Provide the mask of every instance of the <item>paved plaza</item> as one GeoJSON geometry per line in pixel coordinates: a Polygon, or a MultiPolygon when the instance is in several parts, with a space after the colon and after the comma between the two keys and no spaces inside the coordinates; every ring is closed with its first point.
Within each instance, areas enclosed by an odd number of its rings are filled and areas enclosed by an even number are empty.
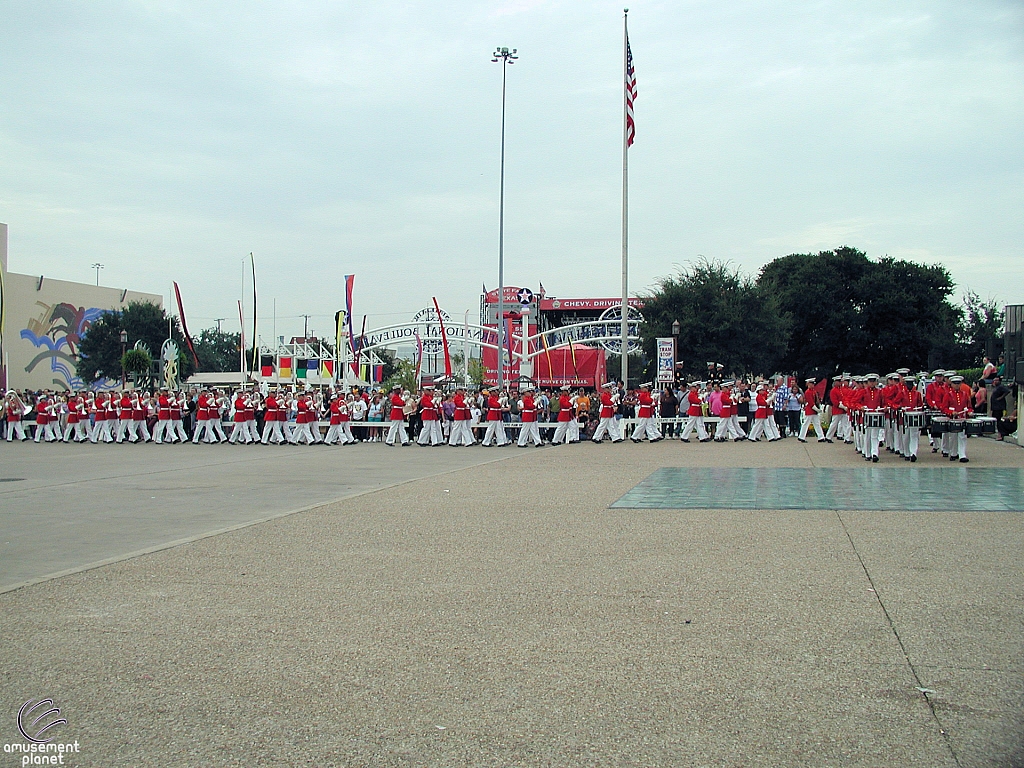
{"type": "MultiPolygon", "coordinates": [[[[84,766],[897,766],[1024,767],[1024,515],[1021,510],[1024,450],[987,439],[970,441],[971,465],[953,465],[930,453],[912,466],[887,454],[870,467],[847,446],[816,443],[578,446],[537,449],[307,448],[0,445],[0,590],[0,744],[20,743],[16,713],[28,699],[53,698],[67,722],[52,729],[58,740],[80,744],[64,764],[84,766]]],[[[21,765],[21,755],[4,752],[0,767],[21,765]]]]}

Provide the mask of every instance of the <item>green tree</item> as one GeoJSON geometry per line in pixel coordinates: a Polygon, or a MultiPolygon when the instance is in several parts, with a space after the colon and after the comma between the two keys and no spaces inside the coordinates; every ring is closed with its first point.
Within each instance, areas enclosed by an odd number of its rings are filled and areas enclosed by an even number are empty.
{"type": "Polygon", "coordinates": [[[865,372],[870,369],[883,374],[903,365],[914,368],[957,364],[959,356],[956,345],[962,312],[948,300],[955,287],[946,268],[936,265],[923,265],[887,257],[874,262],[856,248],[846,247],[814,254],[793,254],[774,260],[762,269],[757,281],[764,291],[777,299],[791,326],[791,335],[780,361],[780,369],[810,375],[827,375],[844,370],[865,372]]]}
{"type": "MultiPolygon", "coordinates": [[[[652,363],[656,360],[656,337],[671,337],[673,321],[679,321],[680,327],[678,355],[684,363],[683,370],[686,375],[695,375],[705,370],[706,361],[722,362],[727,371],[738,373],[771,373],[786,347],[789,332],[786,320],[780,312],[777,298],[766,292],[750,278],[724,263],[702,257],[687,269],[681,269],[677,276],[662,279],[653,293],[644,298],[643,352],[652,363]]],[[[645,377],[650,378],[655,372],[648,369],[645,377]]]]}
{"type": "Polygon", "coordinates": [[[213,327],[202,330],[198,336],[193,338],[193,343],[199,362],[199,369],[205,372],[232,372],[240,370],[240,362],[239,351],[241,335],[237,333],[222,332],[213,327]]]}
{"type": "Polygon", "coordinates": [[[384,388],[389,389],[395,386],[400,386],[411,391],[416,391],[416,365],[414,361],[402,359],[398,359],[395,370],[384,382],[384,388]]]}
{"type": "MultiPolygon", "coordinates": [[[[132,302],[121,311],[111,310],[104,313],[93,323],[79,345],[77,372],[84,382],[91,384],[103,379],[119,379],[121,375],[120,363],[122,354],[120,334],[123,329],[128,335],[127,346],[132,347],[141,340],[153,357],[157,357],[170,329],[172,338],[183,352],[187,349],[176,318],[170,316],[159,306],[146,302],[132,302]]],[[[183,379],[194,372],[194,361],[186,352],[179,361],[183,379]]]]}
{"type": "Polygon", "coordinates": [[[974,291],[967,289],[963,298],[964,316],[962,337],[963,355],[962,366],[982,367],[983,357],[987,355],[987,348],[992,340],[1000,340],[1003,335],[1004,315],[995,299],[984,300],[974,291]]]}
{"type": "Polygon", "coordinates": [[[152,357],[146,350],[133,348],[126,351],[121,360],[121,366],[127,373],[142,374],[148,373],[152,364],[152,357]]]}

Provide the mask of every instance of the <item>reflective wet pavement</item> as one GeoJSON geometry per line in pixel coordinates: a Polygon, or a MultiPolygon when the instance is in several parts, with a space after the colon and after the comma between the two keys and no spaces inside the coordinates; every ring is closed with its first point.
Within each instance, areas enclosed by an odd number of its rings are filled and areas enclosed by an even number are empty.
{"type": "Polygon", "coordinates": [[[770,468],[726,467],[704,468],[665,467],[657,470],[612,504],[611,508],[662,509],[867,510],[897,511],[1024,511],[1024,468],[962,467],[900,467],[824,468],[770,468]]]}

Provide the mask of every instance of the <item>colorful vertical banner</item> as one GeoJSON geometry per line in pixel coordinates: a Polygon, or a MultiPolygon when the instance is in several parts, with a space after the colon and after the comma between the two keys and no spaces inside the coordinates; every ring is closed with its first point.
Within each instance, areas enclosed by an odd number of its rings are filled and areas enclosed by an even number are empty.
{"type": "Polygon", "coordinates": [[[346,307],[347,321],[351,350],[355,355],[355,338],[352,323],[352,310],[354,282],[355,274],[344,276],[345,284],[346,307]]]}
{"type": "Polygon", "coordinates": [[[447,337],[443,323],[442,315],[436,297],[432,297],[440,329],[442,340],[444,354],[445,370],[445,374],[446,378],[451,378],[452,374],[452,368],[447,337]]]}
{"type": "Polygon", "coordinates": [[[307,359],[299,358],[295,358],[295,377],[298,379],[305,379],[308,371],[307,364],[308,363],[307,359]]]}
{"type": "Polygon", "coordinates": [[[283,356],[279,358],[279,374],[281,378],[288,379],[292,379],[292,358],[283,356]]]}
{"type": "Polygon", "coordinates": [[[181,297],[179,287],[176,281],[172,281],[174,289],[182,332],[187,346],[193,358],[197,373],[199,370],[199,362],[192,339],[188,331],[181,297]]]}
{"type": "Polygon", "coordinates": [[[274,359],[273,355],[260,355],[260,366],[261,376],[268,378],[273,376],[274,372],[274,367],[273,363],[274,359]]]}
{"type": "Polygon", "coordinates": [[[314,376],[318,374],[320,370],[320,360],[315,358],[307,359],[307,377],[314,376]]]}
{"type": "Polygon", "coordinates": [[[333,378],[334,368],[334,360],[325,359],[321,361],[321,367],[320,374],[322,378],[333,378]]]}

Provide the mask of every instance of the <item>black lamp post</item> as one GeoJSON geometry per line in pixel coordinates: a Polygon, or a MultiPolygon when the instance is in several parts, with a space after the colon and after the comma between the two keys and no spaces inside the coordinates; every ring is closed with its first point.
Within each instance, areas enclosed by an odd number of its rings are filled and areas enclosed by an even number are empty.
{"type": "Polygon", "coordinates": [[[122,350],[121,360],[122,376],[122,390],[126,389],[126,375],[125,362],[126,346],[128,338],[128,334],[124,329],[120,333],[120,339],[122,350]]]}

